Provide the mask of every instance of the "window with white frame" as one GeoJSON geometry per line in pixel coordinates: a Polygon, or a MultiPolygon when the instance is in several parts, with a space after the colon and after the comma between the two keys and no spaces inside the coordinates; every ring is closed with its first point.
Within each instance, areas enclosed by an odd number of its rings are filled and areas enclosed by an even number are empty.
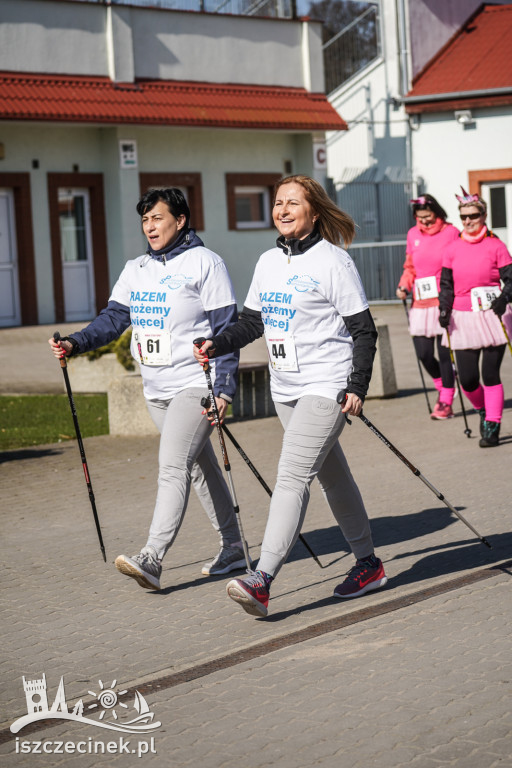
{"type": "Polygon", "coordinates": [[[268,173],[259,173],[235,174],[227,173],[226,182],[228,217],[228,225],[230,230],[268,229],[273,227],[271,213],[273,189],[274,185],[280,178],[280,174],[268,173]]]}
{"type": "Polygon", "coordinates": [[[261,186],[236,186],[234,191],[235,199],[236,225],[238,229],[257,228],[269,228],[271,225],[270,210],[270,198],[268,188],[261,186]]]}

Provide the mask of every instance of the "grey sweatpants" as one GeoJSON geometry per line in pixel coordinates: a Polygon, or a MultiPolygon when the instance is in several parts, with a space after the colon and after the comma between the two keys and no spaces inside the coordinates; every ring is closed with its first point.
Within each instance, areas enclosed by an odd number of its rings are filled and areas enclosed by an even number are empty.
{"type": "Polygon", "coordinates": [[[300,533],[309,499],[311,482],[317,476],[328,504],[343,534],[356,558],[366,557],[374,551],[369,522],[362,498],[338,441],[345,422],[345,417],[336,401],[323,397],[308,395],[297,400],[285,403],[275,403],[277,413],[285,430],[275,489],[272,496],[268,520],[261,549],[261,554],[257,568],[275,577],[287,558],[300,533]]]}
{"type": "Polygon", "coordinates": [[[184,517],[192,481],[195,491],[213,526],[220,534],[222,544],[227,545],[241,539],[231,498],[209,439],[212,429],[209,421],[202,413],[201,398],[209,396],[206,388],[190,388],[181,391],[171,400],[146,400],[150,415],[160,432],[158,492],[147,544],[154,547],[159,558],[163,557],[175,539],[184,517]]]}

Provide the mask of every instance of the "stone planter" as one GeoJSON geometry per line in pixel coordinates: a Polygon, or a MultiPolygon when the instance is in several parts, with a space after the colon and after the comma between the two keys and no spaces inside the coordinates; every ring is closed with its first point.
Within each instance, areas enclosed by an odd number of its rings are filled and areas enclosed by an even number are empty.
{"type": "MultiPolygon", "coordinates": [[[[106,369],[107,385],[105,390],[92,389],[79,391],[107,391],[110,434],[119,436],[148,435],[157,435],[158,431],[149,415],[143,393],[142,379],[139,373],[129,373],[117,363],[117,368],[106,369]]],[[[240,385],[233,404],[233,414],[236,419],[255,418],[276,415],[269,392],[267,364],[241,364],[240,373],[240,385]]],[[[383,398],[392,397],[397,394],[397,388],[388,327],[387,325],[376,322],[379,334],[372,378],[367,398],[383,398]]],[[[106,355],[95,361],[82,360],[86,372],[108,358],[113,358],[118,363],[114,355],[106,355]]],[[[81,358],[77,358],[73,363],[79,362],[81,358]]]]}
{"type": "Polygon", "coordinates": [[[115,354],[105,354],[99,358],[92,360],[84,356],[71,357],[68,361],[68,372],[71,386],[73,393],[107,393],[110,380],[125,375],[128,371],[119,363],[115,354]]]}
{"type": "Polygon", "coordinates": [[[384,398],[396,396],[398,391],[396,381],[395,373],[388,326],[377,321],[375,323],[378,332],[377,349],[373,366],[373,371],[367,396],[367,398],[384,398]]]}
{"type": "Polygon", "coordinates": [[[157,435],[158,431],[149,414],[143,392],[142,377],[137,373],[127,373],[123,368],[123,374],[110,380],[108,390],[108,401],[109,431],[111,435],[122,436],[138,435],[142,436],[151,435],[157,435]]]}

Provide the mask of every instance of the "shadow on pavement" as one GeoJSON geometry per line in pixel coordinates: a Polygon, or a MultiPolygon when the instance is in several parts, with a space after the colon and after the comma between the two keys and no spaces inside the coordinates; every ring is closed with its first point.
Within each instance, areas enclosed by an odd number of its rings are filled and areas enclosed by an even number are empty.
{"type": "MultiPolygon", "coordinates": [[[[417,560],[413,566],[397,576],[387,585],[386,590],[446,574],[451,574],[463,570],[488,566],[512,555],[512,533],[492,535],[481,532],[493,546],[491,550],[471,534],[471,538],[431,546],[425,549],[413,549],[393,557],[392,561],[429,554],[417,560]]],[[[379,547],[410,540],[441,530],[454,523],[464,524],[446,508],[428,508],[414,514],[397,517],[386,517],[371,521],[377,553],[379,547]]],[[[334,565],[349,555],[350,551],[336,525],[326,529],[310,531],[304,536],[321,561],[324,568],[334,565]],[[324,560],[330,555],[338,555],[334,560],[324,560]]],[[[241,569],[230,574],[215,576],[202,576],[180,583],[176,583],[153,594],[162,596],[203,584],[206,580],[225,581],[230,578],[243,577],[245,571],[241,569]]],[[[312,557],[298,540],[287,562],[306,560],[312,557]]],[[[346,563],[337,576],[333,574],[333,579],[338,580],[349,570],[353,562],[346,563]]],[[[324,603],[313,603],[311,607],[318,607],[324,603]]],[[[257,557],[253,562],[253,568],[257,563],[257,557]]],[[[326,578],[318,585],[325,584],[326,578]]]]}
{"type": "Polygon", "coordinates": [[[37,459],[46,456],[50,456],[62,454],[62,450],[51,448],[28,448],[26,449],[21,449],[10,451],[0,452],[0,463],[4,463],[10,461],[14,461],[24,459],[37,459]]]}
{"type": "MultiPolygon", "coordinates": [[[[485,567],[489,567],[512,553],[512,533],[492,535],[488,537],[493,547],[492,551],[479,542],[472,542],[454,550],[452,545],[442,545],[444,551],[439,551],[419,559],[408,568],[390,580],[384,589],[379,591],[385,600],[388,594],[399,588],[409,584],[418,584],[422,581],[443,575],[451,576],[465,570],[485,567]]],[[[366,595],[351,601],[345,601],[323,595],[319,600],[293,610],[284,611],[270,614],[264,621],[280,621],[298,612],[302,613],[320,608],[333,602],[348,602],[363,608],[366,595]]],[[[503,573],[510,573],[509,568],[504,568],[503,573]]],[[[324,582],[323,591],[328,586],[324,582]]],[[[301,592],[302,587],[295,592],[301,592]]]]}
{"type": "MultiPolygon", "coordinates": [[[[406,515],[381,517],[370,520],[373,540],[376,548],[410,540],[443,530],[459,520],[448,508],[444,507],[430,508],[406,515]]],[[[302,532],[306,540],[313,550],[319,557],[328,555],[337,554],[341,551],[348,553],[350,550],[337,525],[326,528],[302,532]]],[[[302,544],[298,540],[293,549],[287,561],[294,561],[310,557],[302,544]]],[[[463,511],[465,507],[456,507],[457,511],[463,511]]]]}

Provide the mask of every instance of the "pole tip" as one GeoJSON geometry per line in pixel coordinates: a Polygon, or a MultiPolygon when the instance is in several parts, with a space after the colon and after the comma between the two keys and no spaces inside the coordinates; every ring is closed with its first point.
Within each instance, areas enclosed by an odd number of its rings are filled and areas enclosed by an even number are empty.
{"type": "Polygon", "coordinates": [[[491,549],[493,548],[492,546],[486,538],[482,537],[481,541],[489,548],[491,549]]]}

